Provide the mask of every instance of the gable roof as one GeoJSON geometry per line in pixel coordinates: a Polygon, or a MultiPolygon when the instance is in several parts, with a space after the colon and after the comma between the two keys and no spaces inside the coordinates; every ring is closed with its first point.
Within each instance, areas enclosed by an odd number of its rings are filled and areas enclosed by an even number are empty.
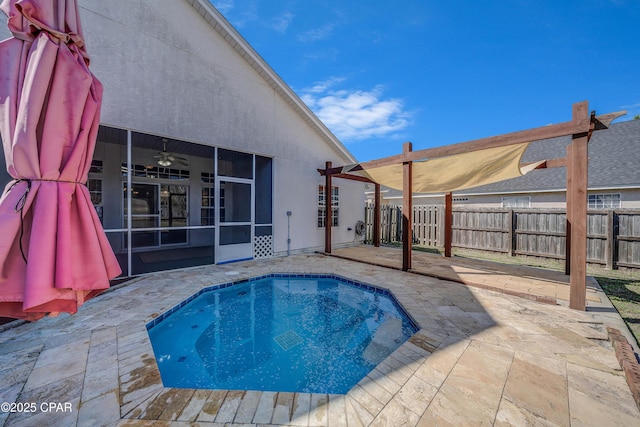
{"type": "Polygon", "coordinates": [[[339,154],[345,158],[346,163],[357,163],[356,159],[337,138],[297,95],[278,75],[208,0],[184,0],[189,4],[220,34],[239,55],[247,61],[253,69],[261,75],[265,80],[305,121],[309,125],[321,136],[323,140],[339,154]]]}
{"type": "MultiPolygon", "coordinates": [[[[611,124],[609,129],[597,131],[593,135],[589,143],[588,189],[620,189],[625,188],[640,189],[640,129],[640,119],[611,124]]],[[[491,184],[454,192],[455,195],[488,194],[500,194],[530,192],[562,191],[566,190],[566,167],[534,170],[523,176],[491,184]]],[[[539,161],[540,160],[566,157],[566,148],[571,142],[571,137],[567,136],[531,142],[521,159],[523,163],[539,161]]],[[[389,188],[384,198],[396,198],[401,197],[402,191],[389,188]]]]}

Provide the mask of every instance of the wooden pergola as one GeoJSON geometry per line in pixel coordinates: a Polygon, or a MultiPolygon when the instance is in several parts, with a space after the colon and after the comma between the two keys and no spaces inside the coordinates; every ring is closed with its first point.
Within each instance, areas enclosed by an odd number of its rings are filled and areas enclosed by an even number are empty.
{"type": "MultiPolygon", "coordinates": [[[[380,184],[367,177],[350,173],[373,168],[392,165],[402,165],[403,173],[402,239],[403,245],[403,261],[402,270],[407,271],[411,270],[411,250],[413,222],[412,214],[413,162],[529,142],[571,135],[573,141],[567,147],[566,158],[550,159],[539,165],[536,169],[566,166],[567,237],[566,242],[566,274],[570,274],[570,307],[579,310],[586,310],[587,195],[588,143],[594,131],[607,129],[612,121],[626,112],[619,112],[596,116],[594,112],[589,113],[587,100],[572,105],[572,119],[566,122],[445,146],[413,151],[411,142],[405,143],[401,154],[361,163],[353,167],[333,167],[332,162],[326,162],[325,169],[318,169],[319,173],[325,177],[325,198],[327,205],[325,221],[325,253],[331,253],[332,240],[331,235],[332,211],[330,206],[332,178],[340,178],[372,183],[375,187],[373,240],[376,247],[380,246],[380,184]]],[[[451,257],[452,237],[452,195],[449,191],[445,196],[444,257],[451,257]]]]}

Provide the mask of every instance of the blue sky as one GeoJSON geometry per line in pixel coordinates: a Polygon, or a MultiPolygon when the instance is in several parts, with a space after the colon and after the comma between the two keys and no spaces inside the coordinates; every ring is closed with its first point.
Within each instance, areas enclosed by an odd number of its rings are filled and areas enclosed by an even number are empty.
{"type": "Polygon", "coordinates": [[[617,121],[632,119],[640,113],[640,0],[487,0],[479,1],[447,0],[350,0],[346,2],[310,0],[212,0],[212,2],[254,48],[361,162],[400,153],[404,141],[412,141],[414,150],[466,141],[570,120],[572,103],[588,100],[590,108],[601,114],[625,109],[629,115],[617,121]]]}

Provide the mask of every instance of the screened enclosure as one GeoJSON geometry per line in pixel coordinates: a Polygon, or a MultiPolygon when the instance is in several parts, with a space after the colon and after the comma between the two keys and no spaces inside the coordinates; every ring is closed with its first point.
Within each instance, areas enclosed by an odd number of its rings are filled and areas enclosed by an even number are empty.
{"type": "Polygon", "coordinates": [[[101,125],[88,183],[93,203],[125,276],[130,276],[155,271],[273,256],[272,198],[272,158],[105,126],[101,125]]]}

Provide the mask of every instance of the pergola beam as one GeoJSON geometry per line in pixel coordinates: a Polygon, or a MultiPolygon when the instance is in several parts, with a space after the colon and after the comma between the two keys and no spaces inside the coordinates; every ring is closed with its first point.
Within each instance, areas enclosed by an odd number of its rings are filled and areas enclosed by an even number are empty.
{"type": "Polygon", "coordinates": [[[593,130],[601,130],[608,129],[611,123],[616,119],[627,114],[628,113],[624,110],[622,111],[608,113],[597,116],[595,116],[593,130]]]}
{"type": "MultiPolygon", "coordinates": [[[[535,168],[536,169],[545,169],[561,167],[566,167],[567,163],[567,158],[556,158],[552,159],[548,159],[546,160],[535,168]]],[[[527,163],[523,163],[520,165],[524,167],[537,162],[529,162],[527,163]]]]}
{"type": "MultiPolygon", "coordinates": [[[[446,156],[496,147],[512,145],[525,142],[529,142],[570,135],[575,135],[595,130],[607,129],[612,121],[626,114],[625,110],[596,116],[590,120],[588,116],[582,119],[574,118],[570,121],[527,130],[521,131],[444,146],[415,151],[361,163],[353,167],[350,171],[359,171],[369,168],[398,164],[408,161],[415,161],[446,156]],[[590,125],[592,120],[594,124],[590,125]]],[[[334,175],[344,173],[344,167],[338,167],[321,170],[321,175],[330,174],[334,175]]],[[[588,109],[588,102],[584,101],[574,104],[574,108],[579,106],[588,109]]],[[[550,167],[558,167],[565,166],[564,164],[558,164],[550,167]]]]}
{"type": "MultiPolygon", "coordinates": [[[[444,146],[408,152],[397,155],[362,163],[359,165],[364,169],[378,167],[407,162],[447,156],[486,149],[552,138],[589,132],[590,123],[588,115],[586,119],[573,117],[571,121],[490,137],[444,146]]],[[[584,101],[573,105],[588,109],[588,102],[584,101]]]]}
{"type": "Polygon", "coordinates": [[[346,173],[339,173],[333,174],[329,173],[329,174],[325,173],[325,170],[321,169],[317,169],[321,176],[325,176],[329,175],[336,178],[339,178],[351,180],[375,184],[375,181],[367,177],[359,175],[353,175],[346,173]]]}

